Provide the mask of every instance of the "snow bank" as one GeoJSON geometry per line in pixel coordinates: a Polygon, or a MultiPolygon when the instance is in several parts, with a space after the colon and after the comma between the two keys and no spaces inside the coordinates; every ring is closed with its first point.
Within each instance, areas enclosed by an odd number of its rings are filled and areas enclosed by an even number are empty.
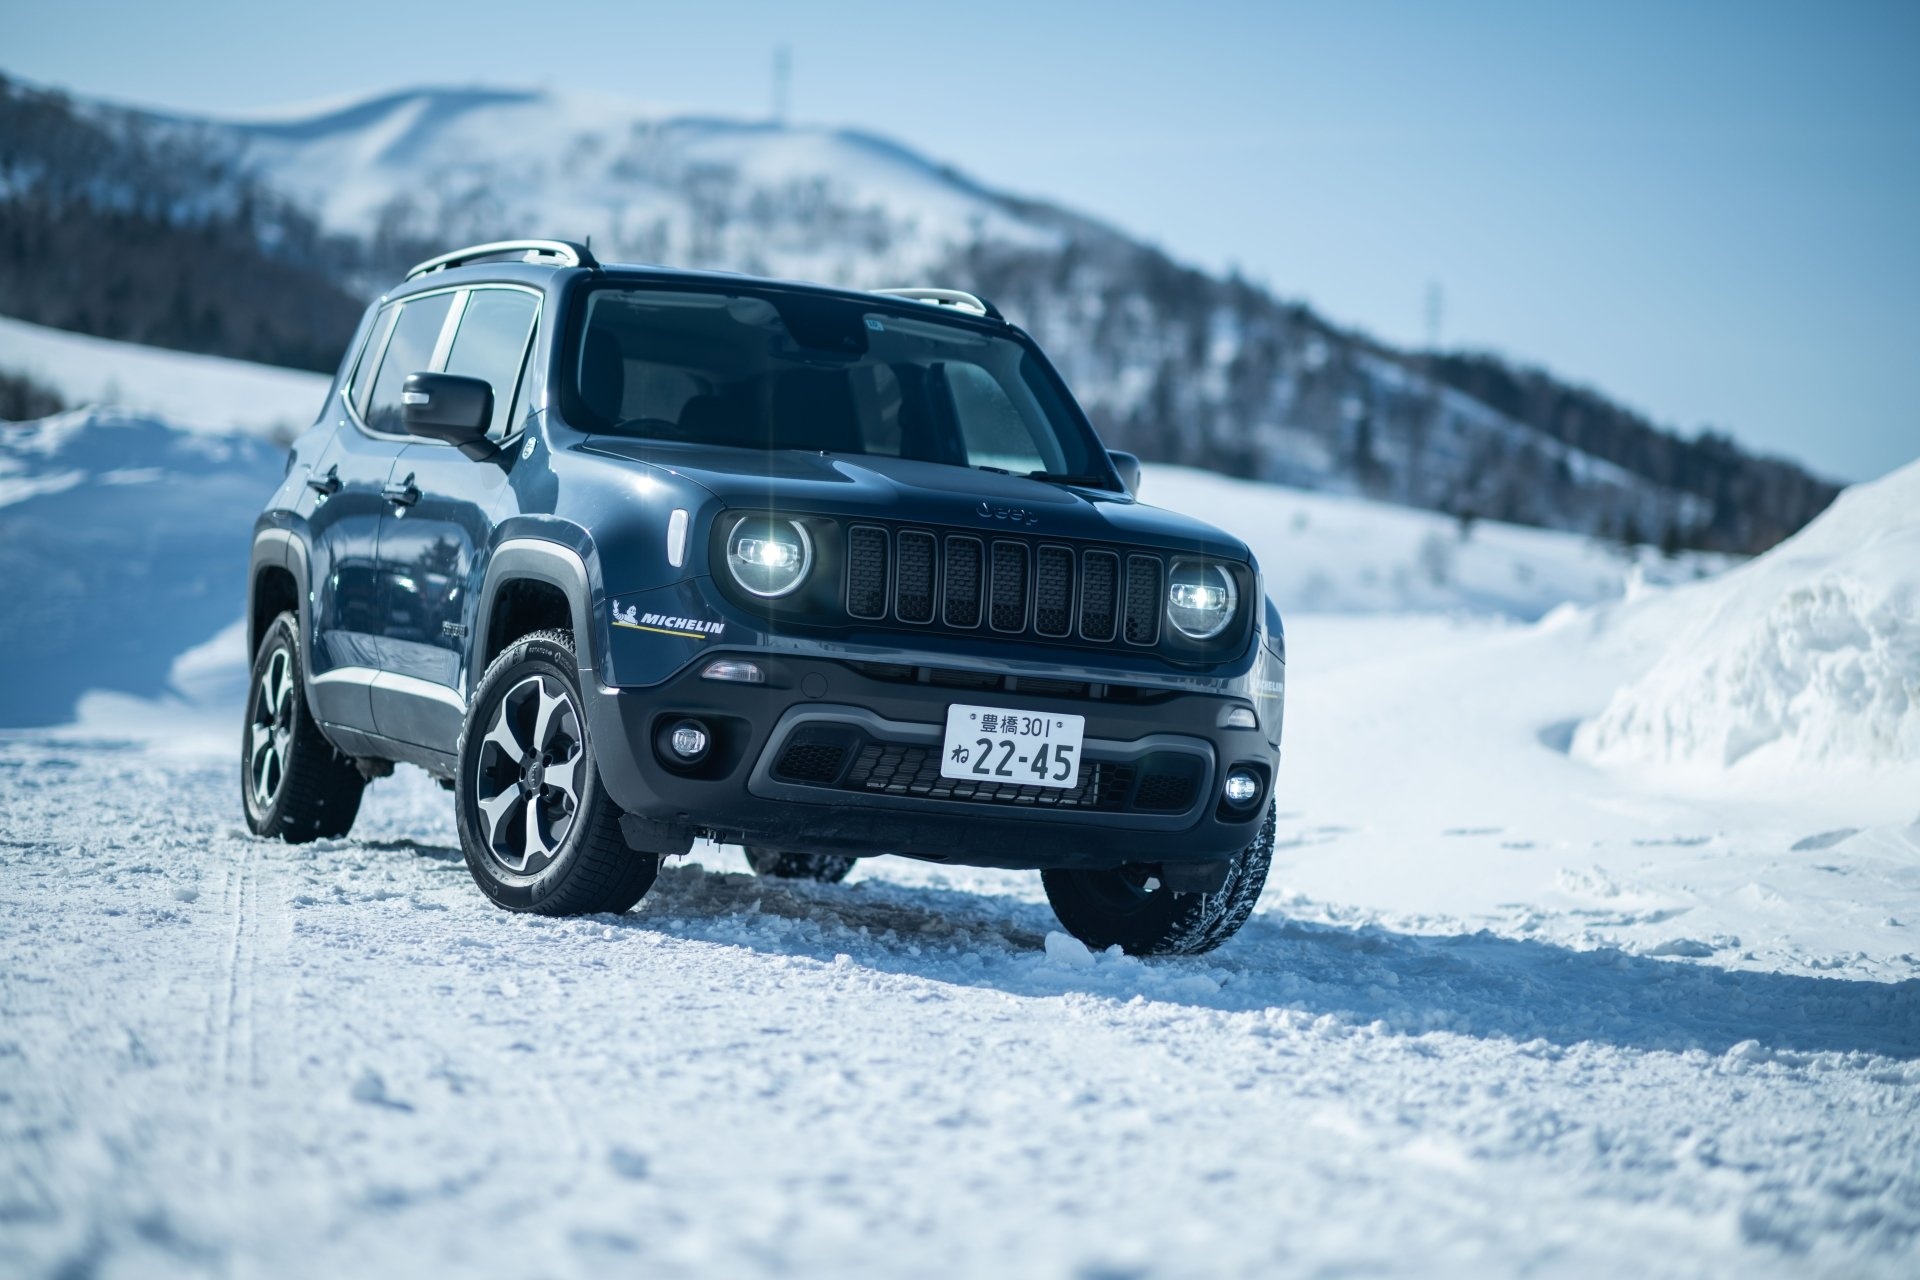
{"type": "Polygon", "coordinates": [[[1853,487],[1802,533],[1742,568],[1676,596],[1691,619],[1677,629],[1664,653],[1644,675],[1619,689],[1603,712],[1583,723],[1573,737],[1573,755],[1603,764],[1674,766],[1708,772],[1772,773],[1825,767],[1920,767],[1920,462],[1875,482],[1853,487]]]}
{"type": "Polygon", "coordinates": [[[0,371],[22,375],[54,391],[71,405],[110,405],[168,419],[171,424],[192,431],[222,433],[239,431],[286,435],[310,425],[319,411],[331,380],[327,376],[219,357],[191,354],[78,334],[0,317],[0,371]]]}

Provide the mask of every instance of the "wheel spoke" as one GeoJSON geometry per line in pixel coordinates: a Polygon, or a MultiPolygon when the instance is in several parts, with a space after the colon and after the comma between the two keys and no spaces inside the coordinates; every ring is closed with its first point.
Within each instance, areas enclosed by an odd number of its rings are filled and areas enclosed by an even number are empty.
{"type": "Polygon", "coordinates": [[[564,710],[567,705],[565,697],[548,695],[544,681],[540,681],[536,688],[539,701],[531,746],[533,751],[542,751],[550,745],[557,726],[555,715],[556,710],[564,710]]]}
{"type": "Polygon", "coordinates": [[[491,798],[478,801],[478,806],[486,822],[486,832],[489,845],[498,852],[504,852],[506,825],[514,810],[523,800],[523,796],[517,786],[510,786],[491,798]]]}
{"type": "Polygon", "coordinates": [[[564,794],[569,802],[568,813],[579,806],[577,774],[584,752],[576,747],[574,754],[566,761],[549,765],[544,772],[544,782],[564,794]]]}
{"type": "Polygon", "coordinates": [[[276,719],[286,711],[292,689],[290,656],[284,648],[277,651],[270,666],[269,675],[272,682],[270,693],[270,712],[276,719]]]}
{"type": "Polygon", "coordinates": [[[528,803],[525,807],[525,859],[522,866],[530,866],[536,853],[543,858],[550,856],[551,850],[540,832],[539,807],[537,803],[528,803]]]}
{"type": "Polygon", "coordinates": [[[515,736],[508,709],[510,698],[503,698],[496,711],[493,725],[482,742],[491,743],[513,763],[520,764],[527,753],[515,736]]]}
{"type": "Polygon", "coordinates": [[[253,781],[256,799],[263,806],[271,803],[278,784],[278,779],[275,775],[281,772],[277,749],[269,732],[265,742],[256,750],[253,768],[253,781]]]}

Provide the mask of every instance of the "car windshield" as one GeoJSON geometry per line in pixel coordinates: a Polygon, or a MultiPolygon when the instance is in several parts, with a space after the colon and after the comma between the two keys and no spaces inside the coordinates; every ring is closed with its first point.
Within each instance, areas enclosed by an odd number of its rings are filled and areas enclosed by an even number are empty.
{"type": "Polygon", "coordinates": [[[897,457],[1110,486],[1110,469],[1100,448],[1047,367],[1021,342],[931,314],[922,319],[885,306],[814,294],[672,291],[657,288],[602,286],[588,292],[562,400],[569,420],[589,432],[763,449],[789,449],[897,457]]]}

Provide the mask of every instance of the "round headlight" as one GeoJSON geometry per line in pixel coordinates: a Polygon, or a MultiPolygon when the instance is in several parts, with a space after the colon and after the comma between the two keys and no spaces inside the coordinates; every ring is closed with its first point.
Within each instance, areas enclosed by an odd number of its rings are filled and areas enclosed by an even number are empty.
{"type": "Polygon", "coordinates": [[[1208,561],[1184,560],[1176,562],[1169,578],[1167,616],[1174,628],[1192,640],[1206,640],[1220,634],[1233,619],[1237,604],[1237,592],[1232,575],[1223,564],[1208,561]]]}
{"type": "Polygon", "coordinates": [[[770,516],[745,516],[735,523],[727,538],[726,561],[734,580],[747,592],[763,598],[776,598],[789,594],[802,583],[811,565],[811,544],[805,529],[794,521],[770,516]]]}

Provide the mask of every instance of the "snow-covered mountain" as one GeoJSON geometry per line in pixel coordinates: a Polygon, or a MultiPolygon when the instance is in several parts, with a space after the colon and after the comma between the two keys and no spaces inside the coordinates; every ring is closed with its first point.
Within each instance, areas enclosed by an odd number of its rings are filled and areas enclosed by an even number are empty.
{"type": "MultiPolygon", "coordinates": [[[[1683,441],[1595,393],[1498,362],[1397,352],[1242,280],[1203,274],[1087,216],[998,191],[882,137],[854,130],[676,115],[624,101],[566,93],[425,88],[274,119],[211,120],[62,101],[0,81],[0,135],[17,134],[14,152],[0,151],[0,198],[14,197],[24,233],[16,262],[0,245],[0,312],[216,352],[280,319],[300,285],[193,305],[194,272],[174,272],[130,295],[151,300],[177,289],[190,301],[118,330],[77,302],[89,279],[59,272],[61,236],[104,209],[213,228],[309,282],[308,326],[247,349],[257,358],[315,349],[347,321],[324,281],[363,297],[386,287],[401,267],[453,244],[531,233],[591,239],[601,258],[732,269],[864,286],[935,281],[978,289],[1040,337],[1111,442],[1153,459],[1452,512],[1641,541],[1751,552],[1790,534],[1828,502],[1834,489],[1789,465],[1745,456],[1722,438],[1683,441]],[[220,325],[220,313],[235,307],[254,320],[220,325]]],[[[236,258],[223,276],[244,279],[267,268],[236,258]]],[[[89,242],[125,245],[131,237],[103,230],[89,242]]]]}

